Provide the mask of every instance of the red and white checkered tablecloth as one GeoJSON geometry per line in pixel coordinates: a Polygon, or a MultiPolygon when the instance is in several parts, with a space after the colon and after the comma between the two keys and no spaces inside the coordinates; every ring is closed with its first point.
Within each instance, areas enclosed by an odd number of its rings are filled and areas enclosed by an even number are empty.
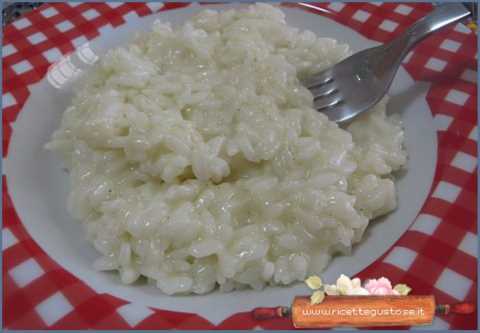
{"type": "MultiPolygon", "coordinates": [[[[404,66],[413,79],[432,82],[427,97],[438,133],[438,161],[431,191],[418,216],[409,229],[389,250],[370,266],[357,275],[363,279],[385,276],[395,283],[400,282],[410,285],[416,294],[434,294],[438,303],[451,303],[467,301],[477,304],[477,231],[476,227],[477,207],[477,111],[477,68],[476,64],[477,40],[475,33],[460,23],[453,27],[432,35],[407,56],[404,66]]],[[[268,329],[293,329],[289,319],[280,319],[264,322],[254,322],[249,313],[234,314],[216,326],[198,315],[150,308],[142,308],[111,295],[99,294],[48,257],[27,232],[17,215],[6,185],[7,175],[3,175],[3,226],[2,233],[3,255],[3,326],[9,329],[130,329],[249,329],[257,327],[268,329]]],[[[44,78],[50,65],[85,42],[99,36],[105,28],[115,28],[125,23],[125,15],[141,16],[189,5],[176,3],[59,3],[45,4],[5,28],[3,44],[3,93],[2,97],[3,157],[7,157],[12,126],[30,94],[29,87],[44,78]]],[[[329,13],[308,7],[306,10],[325,15],[373,40],[385,43],[431,10],[432,4],[412,3],[328,3],[309,4],[314,7],[328,9],[329,13]]],[[[435,318],[434,328],[477,329],[477,315],[435,318]]],[[[286,305],[292,300],[285,300],[286,305]]]]}

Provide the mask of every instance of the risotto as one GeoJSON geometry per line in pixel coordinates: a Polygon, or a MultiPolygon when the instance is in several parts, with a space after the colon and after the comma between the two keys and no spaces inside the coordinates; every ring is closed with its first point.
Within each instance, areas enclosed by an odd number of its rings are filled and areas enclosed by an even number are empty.
{"type": "Polygon", "coordinates": [[[392,173],[405,165],[404,134],[400,122],[386,116],[386,99],[344,130],[313,109],[313,95],[299,83],[301,78],[334,64],[349,54],[348,46],[287,25],[282,11],[270,5],[256,4],[243,9],[223,11],[204,10],[179,27],[172,28],[168,23],[156,21],[150,32],[141,34],[131,43],[108,52],[84,80],[47,148],[61,153],[68,169],[71,185],[68,208],[72,215],[83,222],[88,238],[102,256],[93,265],[99,270],[116,270],[124,284],[130,284],[143,276],[167,294],[188,293],[204,294],[216,288],[225,291],[247,287],[259,289],[267,285],[288,284],[324,270],[333,254],[348,254],[353,244],[360,241],[370,220],[396,209],[396,194],[392,173]]]}

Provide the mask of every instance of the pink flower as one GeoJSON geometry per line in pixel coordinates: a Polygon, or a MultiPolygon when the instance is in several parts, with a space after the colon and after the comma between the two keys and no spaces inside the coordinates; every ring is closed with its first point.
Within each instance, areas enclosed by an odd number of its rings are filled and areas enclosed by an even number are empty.
{"type": "Polygon", "coordinates": [[[369,293],[371,295],[399,295],[398,291],[393,290],[391,283],[387,278],[383,277],[379,279],[371,279],[366,283],[365,288],[369,293]]]}

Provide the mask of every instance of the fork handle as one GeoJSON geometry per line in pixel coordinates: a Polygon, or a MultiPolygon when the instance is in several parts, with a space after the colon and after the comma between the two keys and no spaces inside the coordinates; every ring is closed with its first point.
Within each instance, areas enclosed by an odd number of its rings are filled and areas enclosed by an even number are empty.
{"type": "Polygon", "coordinates": [[[410,50],[419,42],[432,33],[464,18],[471,14],[463,4],[459,3],[440,4],[431,12],[411,26],[403,33],[381,47],[377,48],[376,52],[378,52],[377,56],[373,56],[371,59],[375,64],[372,66],[375,70],[377,76],[381,76],[389,72],[396,72],[401,62],[410,50]]]}
{"type": "Polygon", "coordinates": [[[411,26],[401,37],[405,36],[407,39],[407,43],[406,47],[407,51],[414,47],[419,42],[432,33],[444,27],[460,20],[472,14],[470,12],[462,3],[448,3],[439,5],[430,13],[411,26]]]}

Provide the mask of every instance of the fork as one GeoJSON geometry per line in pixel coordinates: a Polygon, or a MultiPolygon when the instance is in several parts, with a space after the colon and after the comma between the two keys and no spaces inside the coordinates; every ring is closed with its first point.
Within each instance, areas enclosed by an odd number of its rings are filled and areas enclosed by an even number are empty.
{"type": "Polygon", "coordinates": [[[430,34],[471,14],[462,3],[450,3],[437,6],[431,13],[418,21],[409,28],[400,36],[385,44],[358,52],[330,68],[308,78],[303,83],[312,93],[314,97],[314,105],[315,109],[326,114],[330,120],[340,123],[347,121],[369,109],[382,99],[387,92],[403,59],[414,46],[430,34]]]}

